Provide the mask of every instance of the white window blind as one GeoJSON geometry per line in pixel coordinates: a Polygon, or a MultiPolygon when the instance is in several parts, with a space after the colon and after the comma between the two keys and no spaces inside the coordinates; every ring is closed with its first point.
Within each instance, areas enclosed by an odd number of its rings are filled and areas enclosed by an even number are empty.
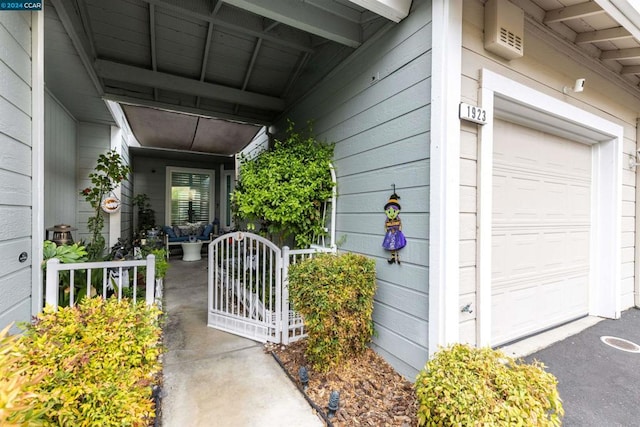
{"type": "Polygon", "coordinates": [[[183,225],[189,222],[209,222],[210,216],[210,200],[211,188],[210,175],[206,174],[173,171],[171,174],[171,219],[172,225],[183,225]]]}

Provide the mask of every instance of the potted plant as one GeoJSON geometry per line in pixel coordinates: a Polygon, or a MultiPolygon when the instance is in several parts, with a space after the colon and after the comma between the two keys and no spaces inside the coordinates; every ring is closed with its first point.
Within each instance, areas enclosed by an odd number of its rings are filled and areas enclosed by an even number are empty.
{"type": "Polygon", "coordinates": [[[141,193],[132,198],[133,205],[138,207],[137,216],[138,220],[136,234],[142,235],[150,230],[154,229],[156,227],[155,216],[155,211],[151,208],[150,199],[148,195],[144,193],[141,193]]]}

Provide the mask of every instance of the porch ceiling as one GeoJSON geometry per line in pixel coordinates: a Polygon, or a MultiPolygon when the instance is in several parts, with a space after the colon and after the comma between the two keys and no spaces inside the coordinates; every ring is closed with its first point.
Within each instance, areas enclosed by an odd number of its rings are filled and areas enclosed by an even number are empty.
{"type": "MultiPolygon", "coordinates": [[[[103,98],[121,103],[136,136],[143,146],[228,154],[243,148],[255,133],[257,125],[268,124],[287,112],[287,108],[367,40],[391,27],[393,22],[366,9],[358,4],[371,4],[372,0],[184,0],[48,0],[45,4],[45,80],[50,91],[81,121],[111,122],[103,98]],[[176,113],[189,113],[180,118],[176,113]]],[[[529,22],[568,42],[600,63],[601,68],[613,71],[612,77],[625,81],[640,97],[640,12],[633,0],[510,0],[525,11],[529,22]]],[[[408,0],[384,0],[378,4],[408,4],[408,0]]]]}
{"type": "MultiPolygon", "coordinates": [[[[236,152],[248,143],[257,131],[256,125],[269,124],[286,110],[287,106],[375,33],[392,22],[348,0],[190,0],[178,2],[166,0],[51,0],[45,6],[47,35],[52,34],[50,54],[46,57],[46,80],[50,89],[76,117],[86,121],[90,101],[85,97],[88,88],[94,91],[94,98],[116,101],[123,106],[133,131],[142,146],[146,146],[227,154],[236,152]],[[69,72],[70,68],[81,64],[85,70],[83,78],[76,79],[77,72],[69,72]],[[63,56],[52,47],[62,44],[67,50],[63,56]],[[63,28],[70,38],[64,41],[60,33],[63,28]],[[175,113],[189,113],[184,118],[175,113]],[[73,90],[76,81],[82,84],[73,90]]],[[[109,115],[102,106],[101,122],[109,115]]]]}

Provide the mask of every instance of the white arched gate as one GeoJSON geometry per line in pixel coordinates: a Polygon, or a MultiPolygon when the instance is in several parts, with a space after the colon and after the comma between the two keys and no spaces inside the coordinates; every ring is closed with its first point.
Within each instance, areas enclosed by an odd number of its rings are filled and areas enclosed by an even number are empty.
{"type": "Polygon", "coordinates": [[[218,237],[208,246],[208,326],[263,342],[289,343],[305,336],[302,318],[290,308],[287,289],[288,265],[321,252],[335,252],[330,248],[315,248],[300,250],[290,250],[286,247],[281,249],[272,242],[258,235],[242,232],[235,232],[218,237]]]}

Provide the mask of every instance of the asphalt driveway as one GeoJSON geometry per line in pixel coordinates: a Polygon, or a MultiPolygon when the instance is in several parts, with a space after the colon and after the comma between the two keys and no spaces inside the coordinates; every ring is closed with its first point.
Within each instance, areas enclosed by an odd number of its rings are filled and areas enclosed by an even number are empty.
{"type": "Polygon", "coordinates": [[[547,366],[547,370],[557,376],[559,383],[558,387],[565,411],[563,426],[596,427],[629,426],[640,426],[640,354],[620,350],[607,345],[601,341],[601,336],[611,336],[624,339],[640,345],[640,310],[633,308],[622,313],[621,320],[604,320],[585,330],[526,357],[528,361],[535,359],[539,360],[547,366]]]}

